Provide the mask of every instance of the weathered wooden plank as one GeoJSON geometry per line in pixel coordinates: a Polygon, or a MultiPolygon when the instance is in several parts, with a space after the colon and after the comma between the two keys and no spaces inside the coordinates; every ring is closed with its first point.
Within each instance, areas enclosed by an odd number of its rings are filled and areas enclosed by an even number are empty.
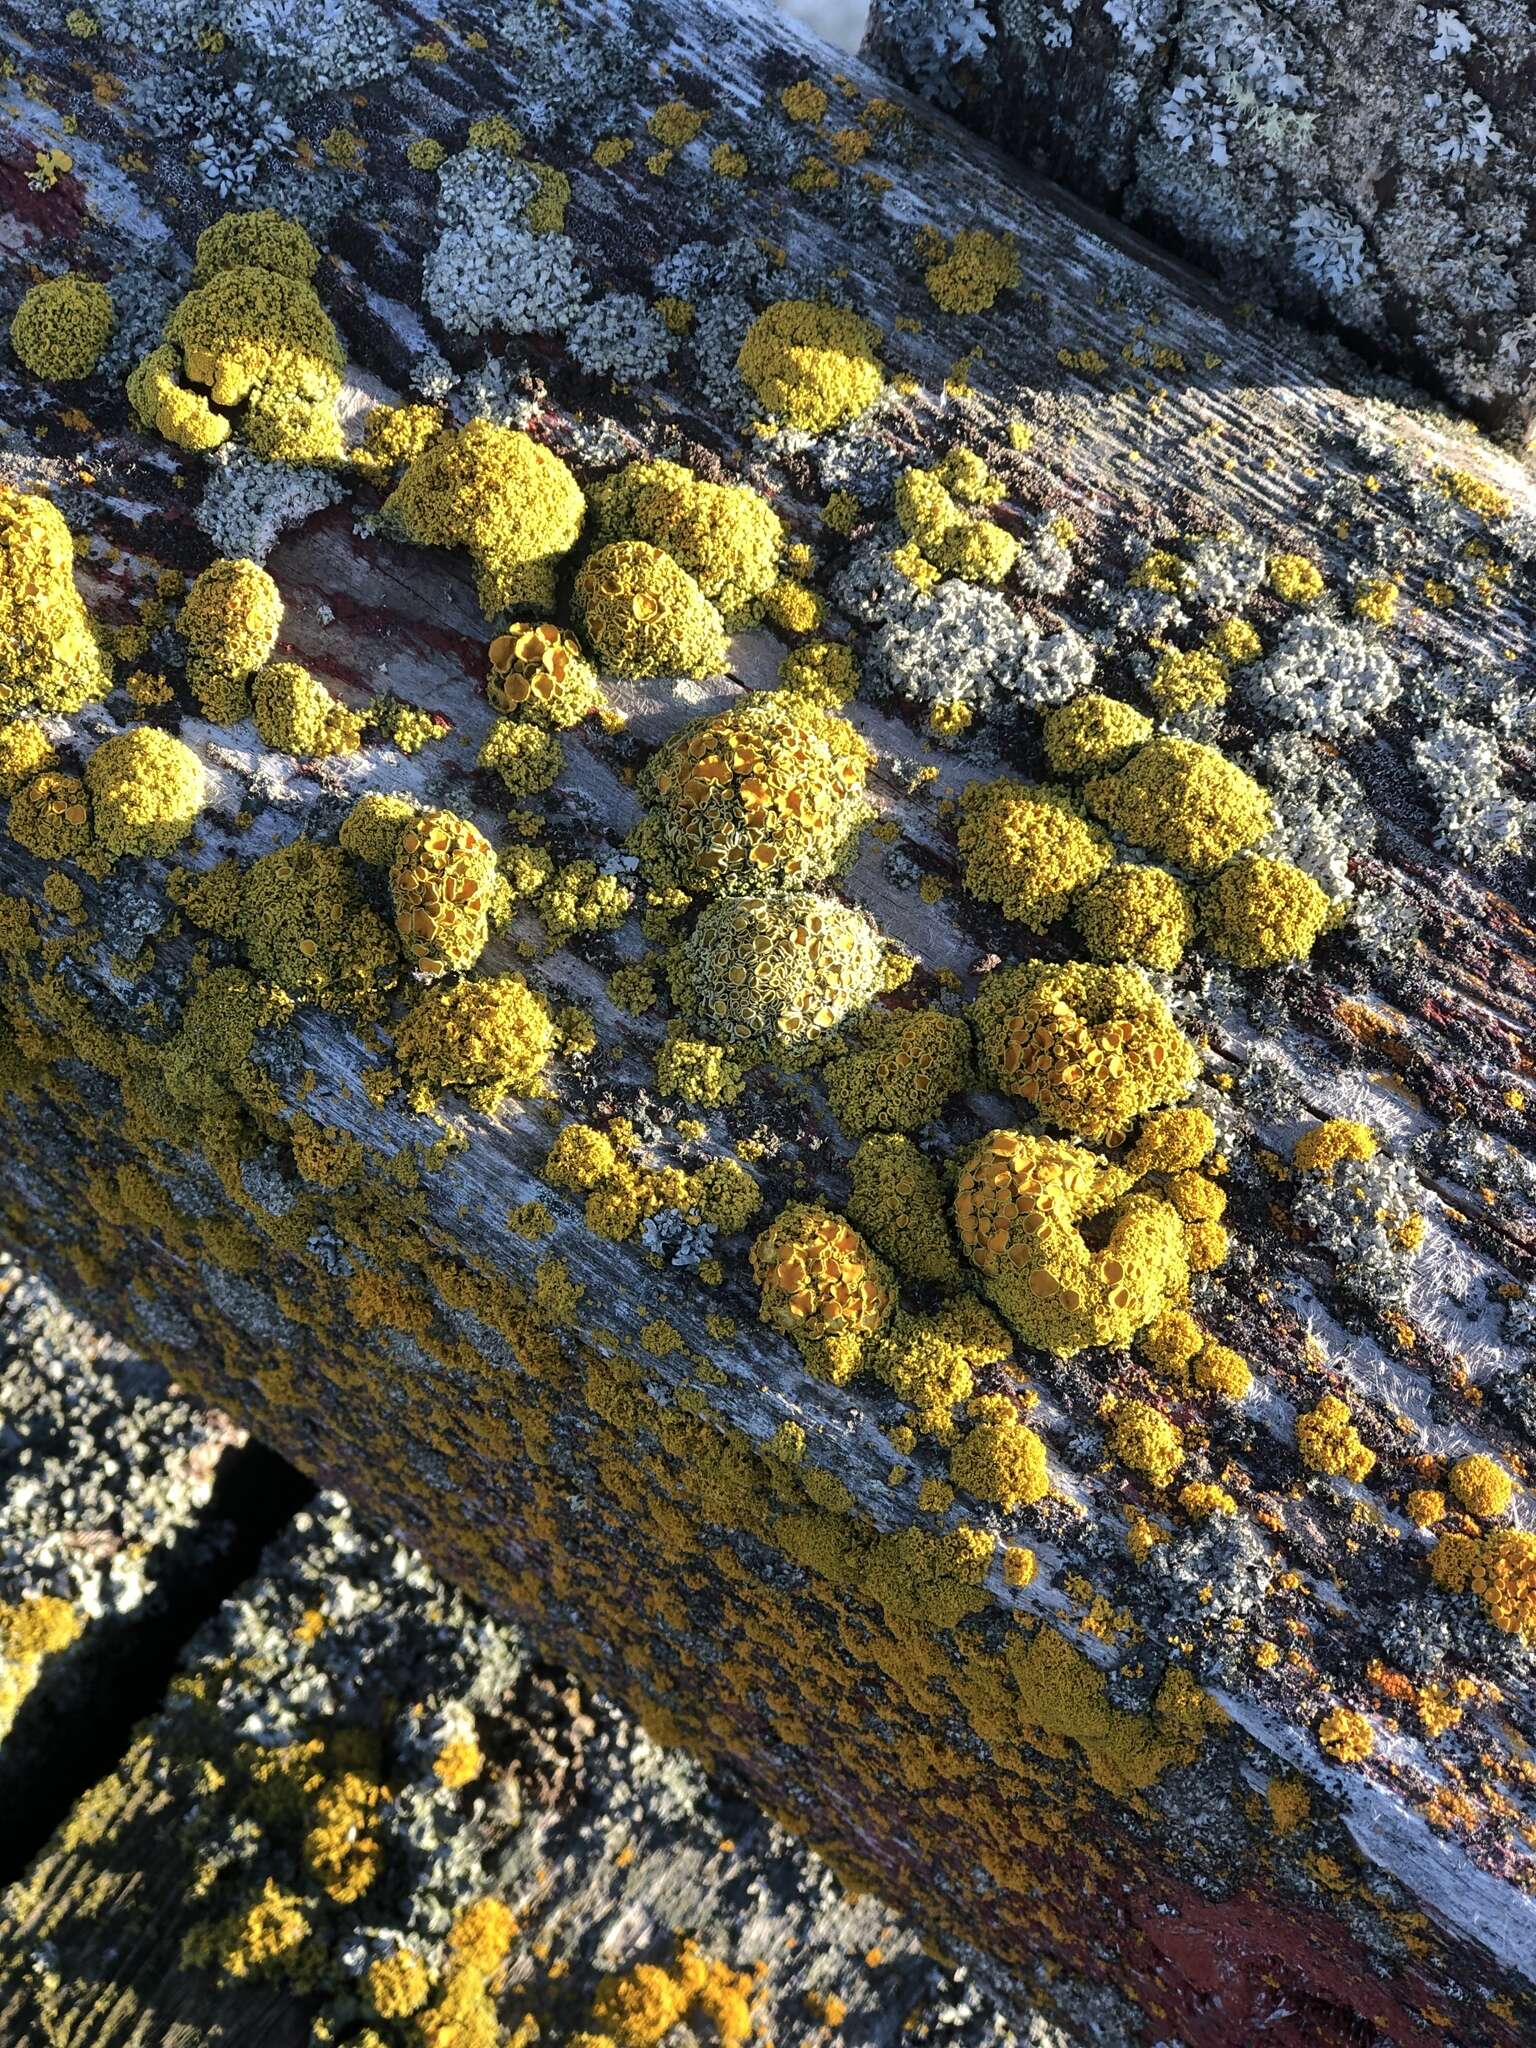
{"type": "Polygon", "coordinates": [[[543,1664],[520,1630],[475,1611],[397,1544],[366,1535],[333,1496],[303,1514],[190,1646],[167,1704],[141,1728],[121,1768],[88,1793],[0,1914],[0,2036],[96,2048],[268,2048],[355,2036],[362,2024],[406,2040],[446,2013],[487,2039],[568,2038],[601,2016],[614,1981],[632,1976],[709,2040],[712,1993],[721,2037],[790,2042],[998,2044],[1129,2040],[1112,2001],[1071,1979],[1041,1983],[1038,2010],[1021,2017],[960,1964],[936,1962],[878,1900],[847,1895],[825,1867],[740,1798],[713,1788],[690,1759],[656,1745],[612,1704],[543,1664]],[[332,1861],[306,1848],[351,1799],[355,1830],[332,1861]],[[388,2011],[391,1973],[421,1972],[417,2013],[388,2011]],[[296,1919],[261,1930],[250,1909],[276,1893],[296,1919]],[[706,1987],[703,2002],[687,1996],[689,1966],[706,1987]]]}
{"type": "Polygon", "coordinates": [[[1451,9],[1309,0],[1305,5],[1162,4],[1162,0],[995,0],[874,0],[865,43],[873,58],[1038,170],[1203,262],[1236,294],[1256,293],[1341,332],[1372,355],[1429,378],[1459,405],[1519,444],[1536,428],[1536,136],[1531,127],[1536,35],[1528,12],[1497,3],[1451,9]]]}
{"type": "MultiPolygon", "coordinates": [[[[749,12],[616,25],[574,9],[562,42],[543,13],[472,31],[400,18],[392,81],[307,101],[292,53],[271,70],[290,122],[363,169],[298,168],[279,148],[246,195],[310,217],[327,252],[320,285],[349,357],[345,412],[419,381],[466,417],[497,407],[569,458],[584,486],[636,448],[751,481],[818,556],[808,575],[865,672],[848,717],[870,742],[879,825],[837,887],[921,959],[903,1001],[957,1011],[999,961],[1070,954],[1070,926],[1037,938],[968,888],[951,801],[972,778],[1045,772],[1036,710],[978,690],[1070,626],[1092,653],[1096,687],[1145,706],[1163,642],[1190,654],[1221,619],[1246,621],[1265,657],[1195,729],[1261,774],[1290,852],[1323,878],[1342,918],[1302,966],[1250,973],[1196,948],[1162,986],[1202,1052],[1201,1101],[1220,1119],[1234,1249],[1192,1292],[1201,1322],[1249,1360],[1253,1391],[1221,1406],[1120,1349],[974,1359],[974,1391],[1023,1399],[1049,1453],[1047,1497],[1005,1509],[978,1497],[951,1443],[975,1418],[902,1399],[871,1373],[835,1386],[758,1320],[750,1234],[797,1198],[846,1207],[851,1150],[820,1079],[768,1063],[696,1123],[655,1072],[670,1002],[621,1011],[606,985],[650,945],[636,920],[550,951],[527,900],[468,983],[521,966],[547,998],[590,1014],[596,1050],[567,1039],[536,1097],[427,1115],[385,1091],[405,985],[374,1024],[305,1003],[245,1044],[185,1030],[202,969],[259,964],[205,898],[174,910],[170,879],[336,829],[357,792],[403,793],[471,815],[514,854],[506,797],[474,764],[492,716],[478,689],[488,632],[460,558],[356,528],[376,499],[357,475],[268,555],[285,602],[281,642],[357,706],[387,688],[448,727],[414,758],[379,740],[314,765],[197,717],[180,636],[157,625],[141,660],[174,694],[146,715],[193,744],[210,780],[194,841],[100,877],[0,839],[6,906],[5,1229],[101,1313],[568,1663],[692,1748],[866,1881],[1020,1971],[1049,1955],[1131,1997],[1147,2038],[1513,2042],[1528,2025],[1533,1942],[1524,1762],[1530,1652],[1471,1593],[1438,1588],[1406,1506],[1475,1444],[1524,1479],[1530,1432],[1521,1290],[1533,1233],[1524,1105],[1532,999],[1528,871],[1516,857],[1529,790],[1531,484],[1519,466],[1278,328],[1234,325],[1180,270],[912,108],[892,119],[881,80],[749,12]],[[847,430],[764,438],[732,364],[742,331],[766,304],[828,288],[876,321],[894,385],[847,430]],[[929,610],[889,564],[894,476],[960,445],[982,456],[1007,493],[995,516],[1023,544],[998,615],[954,578],[929,610]],[[650,1235],[604,1236],[545,1166],[557,1125],[624,1118],[654,1169],[744,1161],[764,1207],[701,1247],[675,1181],[650,1235]],[[399,156],[409,132],[462,154],[469,119],[496,111],[572,181],[565,233],[510,244],[488,216],[463,229],[490,279],[478,312],[436,212],[441,186],[399,156]],[[938,308],[918,227],[1015,235],[1022,276],[974,314],[938,308]],[[1327,1114],[1367,1118],[1388,1144],[1354,1216],[1283,1164],[1300,1131],[1327,1114]],[[693,301],[692,335],[605,357],[590,307],[625,292],[693,301]],[[1105,1395],[1148,1404],[1182,1432],[1176,1485],[1117,1456],[1105,1395]],[[1362,1483],[1306,1463],[1295,1422],[1339,1394],[1375,1461],[1362,1483]],[[929,733],[928,707],[970,677],[978,715],[957,739],[929,733]],[[1318,1741],[1334,1710],[1362,1716],[1374,1747],[1318,1741]],[[1366,707],[1308,723],[1348,670],[1366,707]],[[1325,677],[1287,657],[1324,621],[1325,677]],[[560,281],[579,260],[592,284],[580,305],[560,281]],[[674,95],[709,117],[682,136],[674,95]]],[[[40,194],[16,177],[9,244],[34,261],[90,260],[124,286],[131,223],[183,257],[218,203],[178,155],[124,170],[149,95],[180,144],[196,138],[148,57],[108,44],[124,90],[88,89],[47,35],[28,34],[10,163],[67,139],[74,166],[40,194]]],[[[196,569],[229,540],[229,478],[143,434],[105,374],[72,407],[8,371],[9,475],[47,482],[91,547],[79,583],[104,616],[125,624],[160,563],[196,569]]],[[[728,676],[603,686],[629,723],[566,732],[564,772],[532,806],[537,844],[624,875],[646,753],[693,714],[767,685],[783,645],[762,629],[734,638],[728,676]]],[[[940,1172],[1021,1102],[957,1092],[917,1140],[940,1172]]],[[[141,713],[122,693],[49,728],[70,762],[141,713]]],[[[223,91],[246,51],[235,21],[204,82],[223,91]]]]}

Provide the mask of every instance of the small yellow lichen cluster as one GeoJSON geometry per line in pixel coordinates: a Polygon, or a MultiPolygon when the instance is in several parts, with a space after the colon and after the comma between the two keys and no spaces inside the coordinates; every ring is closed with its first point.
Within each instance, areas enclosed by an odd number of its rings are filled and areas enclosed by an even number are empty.
{"type": "Polygon", "coordinates": [[[1184,1227],[1175,1207],[1156,1193],[1134,1191],[1134,1176],[1073,1143],[1008,1131],[993,1131],[972,1147],[961,1162],[953,1210],[960,1241],[995,1305],[1026,1342],[1064,1356],[1091,1345],[1124,1344],[1187,1290],[1189,1270],[1184,1227]],[[1090,1243],[1081,1226],[1093,1219],[1095,1243],[1090,1243]]]}
{"type": "Polygon", "coordinates": [[[311,282],[318,258],[302,228],[269,212],[226,216],[198,238],[198,282],[170,313],[161,342],[127,378],[127,394],[142,424],[182,447],[204,451],[221,445],[232,432],[227,410],[244,406],[242,432],[252,451],[267,459],[300,462],[338,462],[345,452],[336,406],[345,364],[340,342],[311,282]]]}
{"type": "Polygon", "coordinates": [[[331,696],[322,683],[299,663],[275,662],[260,668],[250,688],[256,728],[267,745],[302,758],[310,759],[355,751],[362,743],[364,719],[331,696]]]}
{"type": "Polygon", "coordinates": [[[592,2003],[593,2030],[572,2036],[569,2048],[656,2048],[683,2021],[698,2022],[697,2031],[723,2048],[746,2048],[753,2029],[751,1977],[705,1955],[692,1940],[682,1940],[671,1968],[644,1963],[602,1982],[592,2003]]]}
{"type": "Polygon", "coordinates": [[[1325,1753],[1338,1763],[1347,1764],[1361,1761],[1374,1750],[1375,1737],[1371,1724],[1364,1716],[1348,1708],[1336,1707],[1324,1714],[1318,1725],[1319,1742],[1325,1753]]]}
{"type": "Polygon", "coordinates": [[[1512,1477],[1497,1461],[1485,1454],[1473,1453],[1458,1460],[1452,1465],[1449,1475],[1450,1490],[1457,1502],[1465,1511],[1481,1520],[1497,1519],[1507,1511],[1513,1498],[1514,1484],[1512,1477]]]}
{"type": "Polygon", "coordinates": [[[384,489],[395,474],[422,454],[445,425],[444,414],[434,406],[419,403],[400,406],[374,405],[363,418],[363,441],[351,451],[351,465],[364,478],[384,489]]]}
{"type": "Polygon", "coordinates": [[[1168,1486],[1181,1468],[1184,1460],[1184,1440],[1177,1426],[1152,1405],[1136,1399],[1122,1399],[1115,1402],[1109,1418],[1108,1446],[1118,1461],[1160,1487],[1168,1486]]]}
{"type": "Polygon", "coordinates": [[[598,542],[643,541],[664,551],[693,578],[701,592],[719,611],[726,629],[734,631],[759,615],[762,600],[775,585],[785,535],[780,517],[763,497],[749,486],[711,483],[671,460],[632,462],[594,487],[590,494],[598,542]]]}
{"type": "Polygon", "coordinates": [[[827,710],[837,710],[856,695],[861,674],[853,650],[841,643],[823,640],[803,644],[790,650],[781,662],[778,673],[779,683],[784,692],[827,710]]]}
{"type": "Polygon", "coordinates": [[[537,723],[511,718],[497,719],[481,747],[476,764],[497,774],[510,798],[518,802],[551,786],[565,768],[565,751],[555,734],[537,723]]]}
{"type": "Polygon", "coordinates": [[[1089,810],[1134,844],[1150,850],[1175,867],[1197,877],[1208,875],[1266,834],[1273,822],[1272,804],[1261,787],[1216,749],[1175,737],[1159,737],[1145,743],[1117,771],[1092,778],[1083,792],[1089,810]]]}
{"type": "Polygon", "coordinates": [[[871,751],[847,722],[802,700],[763,692],[689,724],[662,745],[647,762],[639,789],[650,813],[635,842],[667,879],[688,890],[753,893],[820,882],[847,865],[857,849],[858,830],[869,814],[862,794],[871,751]]]}
{"type": "Polygon", "coordinates": [[[1270,557],[1268,564],[1268,581],[1277,594],[1286,601],[1301,606],[1311,605],[1320,597],[1325,586],[1323,576],[1315,564],[1306,557],[1293,553],[1281,553],[1270,557]]]}
{"type": "Polygon", "coordinates": [[[861,415],[879,398],[884,380],[879,351],[879,331],[873,324],[838,306],[794,299],[776,302],[755,318],[738,355],[738,371],[767,414],[778,424],[815,436],[861,415]]]}
{"type": "Polygon", "coordinates": [[[556,571],[581,536],[586,500],[574,476],[559,457],[526,434],[476,418],[461,430],[439,432],[412,462],[381,508],[380,519],[416,545],[468,549],[474,566],[479,600],[487,618],[522,607],[543,614],[554,610],[556,571]]]}
{"type": "Polygon", "coordinates": [[[487,697],[493,708],[503,714],[532,718],[559,729],[570,728],[603,705],[596,674],[573,633],[551,623],[516,622],[492,642],[487,652],[492,672],[487,683],[487,697]]]}
{"type": "Polygon", "coordinates": [[[918,237],[917,257],[925,266],[925,283],[935,304],[948,313],[967,314],[989,310],[1003,290],[1015,288],[1021,280],[1021,266],[1012,234],[997,235],[982,229],[961,230],[949,242],[934,230],[926,228],[918,237]]]}
{"type": "Polygon", "coordinates": [[[27,782],[54,767],[58,757],[42,725],[34,719],[16,719],[0,722],[0,798],[9,798],[27,782]]]}
{"type": "Polygon", "coordinates": [[[0,484],[0,718],[31,710],[49,713],[73,712],[91,700],[106,697],[111,687],[111,664],[97,641],[73,578],[74,546],[70,531],[56,508],[43,497],[19,494],[0,484]]]}
{"type": "Polygon", "coordinates": [[[1165,868],[1119,861],[1077,894],[1071,906],[1072,919],[1092,960],[1132,964],[1168,972],[1178,965],[1196,930],[1194,900],[1189,889],[1165,868]]]}
{"type": "Polygon", "coordinates": [[[879,932],[861,910],[812,893],[787,892],[781,895],[722,899],[707,905],[677,954],[675,979],[679,1004],[727,1042],[763,1041],[788,1051],[833,1030],[843,1019],[872,1000],[886,982],[886,955],[879,932]]]}
{"type": "Polygon", "coordinates": [[[12,797],[8,815],[9,835],[37,858],[50,861],[78,857],[87,852],[92,842],[89,804],[84,783],[77,776],[50,770],[29,781],[12,797]]]}
{"type": "Polygon", "coordinates": [[[975,1424],[957,1442],[949,1460],[949,1476],[955,1487],[1006,1510],[1040,1501],[1047,1494],[1049,1483],[1045,1444],[1036,1432],[1021,1422],[1008,1396],[990,1396],[972,1402],[968,1411],[975,1424]]]}
{"type": "Polygon", "coordinates": [[[971,1037],[964,1020],[934,1008],[911,1010],[874,1010],[851,1026],[852,1050],[829,1063],[824,1074],[828,1100],[844,1132],[855,1138],[874,1131],[913,1131],[940,1115],[949,1096],[971,1085],[971,1037]]]}
{"type": "Polygon", "coordinates": [[[397,838],[388,878],[397,934],[417,973],[427,978],[469,970],[487,944],[498,876],[495,849],[474,824],[451,812],[430,809],[417,815],[397,838]]]}
{"type": "Polygon", "coordinates": [[[135,727],[104,742],[88,757],[83,774],[91,802],[94,837],[108,856],[164,856],[189,836],[202,808],[205,790],[204,769],[196,754],[179,739],[150,727],[135,727]]]}
{"type": "Polygon", "coordinates": [[[425,990],[412,1004],[395,1035],[395,1053],[417,1106],[429,1106],[441,1091],[454,1090],[479,1111],[494,1111],[508,1094],[533,1095],[556,1047],[556,1029],[548,1006],[519,976],[508,973],[425,990]]]}
{"type": "Polygon", "coordinates": [[[296,998],[344,1008],[365,1004],[398,973],[398,950],[386,924],[365,902],[347,856],[339,849],[301,838],[258,859],[241,879],[237,928],[251,966],[266,979],[296,998]]]}
{"type": "Polygon", "coordinates": [[[1363,1481],[1374,1467],[1377,1458],[1360,1437],[1345,1401],[1331,1394],[1323,1396],[1313,1409],[1298,1415],[1296,1423],[1297,1445],[1304,1463],[1313,1470],[1330,1477],[1346,1477],[1356,1482],[1363,1481]]]}
{"type": "Polygon", "coordinates": [[[1163,646],[1147,686],[1147,692],[1162,713],[1172,716],[1202,708],[1219,706],[1227,699],[1230,687],[1230,664],[1213,648],[1208,646],[1189,650],[1163,646]]]}
{"type": "Polygon", "coordinates": [[[1076,778],[1094,771],[1105,773],[1120,767],[1131,754],[1153,738],[1152,722],[1128,702],[1093,691],[1042,713],[1042,738],[1049,764],[1054,773],[1076,778]]]}
{"type": "Polygon", "coordinates": [[[1308,957],[1318,937],[1334,915],[1328,898],[1317,882],[1294,864],[1249,852],[1238,855],[1200,890],[1199,920],[1202,937],[1215,952],[1245,968],[1271,967],[1308,957]]]}
{"type": "Polygon", "coordinates": [[[981,899],[998,903],[1004,915],[1041,932],[1066,912],[1073,894],[1108,868],[1114,853],[1108,835],[1087,821],[1071,792],[1058,786],[1003,779],[986,784],[972,783],[963,791],[958,841],[968,890],[981,899]]]}
{"type": "Polygon", "coordinates": [[[1491,1623],[1528,1641],[1536,1637],[1536,1534],[1521,1530],[1495,1530],[1472,1535],[1450,1534],[1441,1538],[1430,1555],[1430,1570],[1437,1585],[1447,1592],[1471,1592],[1478,1597],[1491,1623]]]}
{"type": "Polygon", "coordinates": [[[895,489],[895,512],[904,532],[933,570],[983,584],[1001,584],[1014,565],[1019,547],[1015,537],[993,522],[968,511],[965,507],[993,501],[1000,489],[978,457],[957,448],[931,469],[910,468],[901,474],[895,489]]]}
{"type": "Polygon", "coordinates": [[[865,1339],[878,1333],[889,1319],[896,1300],[895,1284],[888,1270],[855,1229],[842,1217],[814,1205],[793,1203],[756,1239],[751,1249],[751,1268],[761,1290],[761,1319],[795,1339],[813,1372],[842,1385],[858,1368],[865,1339]]]}
{"type": "Polygon", "coordinates": [[[1365,1125],[1351,1120],[1334,1118],[1325,1120],[1313,1126],[1298,1138],[1292,1153],[1292,1162],[1299,1171],[1331,1176],[1336,1166],[1347,1160],[1368,1161],[1376,1156],[1378,1145],[1373,1132],[1365,1125]]]}
{"type": "Polygon", "coordinates": [[[1136,1338],[1136,1348],[1158,1374],[1189,1391],[1207,1394],[1221,1401],[1234,1402],[1243,1400],[1252,1386],[1252,1373],[1245,1360],[1230,1347],[1214,1342],[1185,1309],[1168,1307],[1136,1338]]]}
{"type": "Polygon", "coordinates": [[[279,589],[267,571],[251,560],[225,558],[214,561],[197,576],[187,594],[176,625],[191,650],[187,667],[188,679],[205,715],[214,723],[235,724],[250,714],[250,678],[267,662],[275,647],[282,622],[283,604],[279,589]]]}
{"type": "Polygon", "coordinates": [[[1060,966],[1036,962],[990,975],[971,1009],[983,1076],[1009,1094],[1028,1102],[1043,1120],[1079,1135],[1116,1145],[1125,1137],[1132,1122],[1147,1110],[1187,1094],[1198,1069],[1197,1055],[1150,984],[1132,969],[1072,963],[1060,966]]]}
{"type": "Polygon", "coordinates": [[[673,1210],[691,1225],[706,1224],[731,1236],[744,1229],[761,1207],[762,1196],[752,1176],[736,1160],[721,1156],[692,1173],[676,1167],[649,1167],[638,1156],[638,1140],[632,1126],[620,1119],[606,1133],[582,1122],[565,1124],[546,1158],[544,1172],[551,1186],[586,1193],[585,1221],[594,1234],[619,1243],[634,1236],[648,1218],[665,1210],[673,1210]]]}
{"type": "Polygon", "coordinates": [[[104,285],[79,273],[69,272],[30,287],[21,300],[11,322],[10,341],[19,361],[35,376],[50,383],[72,381],[90,377],[110,339],[116,319],[110,294],[104,285]]]}
{"type": "Polygon", "coordinates": [[[619,676],[638,679],[669,675],[700,679],[725,671],[730,647],[719,613],[691,575],[668,553],[644,541],[622,541],[600,547],[585,560],[575,582],[574,601],[578,622],[601,665],[619,676]]]}

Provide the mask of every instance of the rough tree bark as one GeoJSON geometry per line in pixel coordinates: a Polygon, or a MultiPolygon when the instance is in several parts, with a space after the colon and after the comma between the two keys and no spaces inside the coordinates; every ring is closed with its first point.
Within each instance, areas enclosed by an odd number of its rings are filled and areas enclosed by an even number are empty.
{"type": "MultiPolygon", "coordinates": [[[[1139,703],[1163,656],[1240,610],[1263,655],[1195,729],[1263,774],[1286,850],[1325,880],[1339,917],[1304,964],[1248,972],[1196,949],[1163,986],[1199,1053],[1231,1190],[1231,1254],[1194,1287],[1199,1320],[1252,1368],[1247,1399],[1211,1406],[1124,1349],[985,1358],[973,1391],[1021,1398],[1049,1451],[1049,1494],[1008,1510],[953,1487],[950,1444],[975,1418],[916,1411],[868,1374],[835,1386],[759,1318],[750,1233],[797,1199],[846,1208],[851,1150],[817,1074],[759,1065],[736,1100],[696,1114],[657,1085],[667,1000],[611,975],[645,953],[638,922],[547,950],[553,904],[524,901],[470,978],[522,968],[554,1007],[577,1006],[540,1097],[418,1110],[398,1090],[391,1035],[417,991],[401,981],[375,1020],[308,1003],[221,1037],[189,1004],[214,970],[251,970],[237,908],[251,862],[304,833],[327,843],[359,793],[408,795],[624,879],[644,757],[689,718],[771,684],[782,642],[743,631],[720,677],[603,684],[623,720],[582,724],[530,825],[474,764],[487,733],[484,620],[464,560],[357,524],[377,500],[357,473],[272,548],[284,657],[309,663],[348,705],[420,706],[439,736],[414,756],[381,739],[316,764],[198,717],[179,639],[143,608],[160,572],[231,552],[228,475],[143,431],[108,371],[62,395],[6,362],[7,476],[49,490],[80,536],[79,588],[102,620],[146,629],[120,667],[169,678],[46,724],[65,769],[140,718],[181,733],[208,778],[195,835],[166,857],[45,861],[2,837],[4,1232],[77,1300],[568,1664],[733,1780],[857,1879],[1017,1972],[1061,1963],[1129,1999],[1146,2042],[1519,2043],[1536,2020],[1528,1651],[1475,1592],[1436,1584],[1406,1505],[1474,1446],[1523,1477],[1531,1432],[1519,1298],[1535,1235],[1524,1103],[1536,985],[1520,829],[1527,799],[1533,485],[1518,464],[1326,347],[1222,309],[1179,265],[996,158],[870,72],[750,9],[607,19],[576,6],[483,23],[396,18],[393,69],[305,71],[290,47],[259,76],[291,134],[231,171],[239,197],[307,217],[325,253],[318,287],[348,354],[343,413],[422,388],[465,417],[499,407],[592,480],[640,452],[753,484],[815,557],[799,564],[866,671],[846,714],[871,745],[877,825],[838,887],[920,962],[900,1002],[961,1009],[1001,961],[1071,955],[1070,927],[1037,938],[965,887],[953,802],[973,779],[1045,773],[1037,718],[988,686],[1020,650],[1075,649],[1101,690],[1139,703]],[[763,436],[733,364],[744,324],[769,303],[825,291],[877,325],[889,381],[876,409],[837,433],[763,436]],[[1003,488],[990,516],[1021,543],[1004,626],[952,580],[950,626],[891,569],[873,570],[896,474],[963,447],[1003,488]],[[679,1207],[647,1236],[602,1234],[544,1166],[560,1124],[625,1118],[653,1168],[746,1162],[764,1206],[704,1249],[679,1207]],[[505,223],[444,223],[429,165],[497,114],[572,185],[563,230],[495,256],[493,302],[469,335],[466,247],[505,223]],[[1284,1157],[1307,1124],[1336,1115],[1372,1124],[1391,1159],[1363,1173],[1389,1218],[1295,1175],[1284,1157]],[[1116,1456],[1106,1395],[1152,1408],[1179,1431],[1181,1473],[1116,1456]],[[692,334],[603,353],[623,293],[691,302],[692,334]],[[1374,1462],[1301,1455],[1296,1418],[1340,1396],[1374,1462]],[[979,717],[946,737],[924,723],[966,680],[979,717]]],[[[11,18],[19,62],[4,105],[5,247],[15,288],[69,261],[112,282],[191,249],[228,168],[148,41],[81,40],[11,18]]],[[[971,1091],[916,1134],[938,1172],[1023,1104],[971,1091]]],[[[211,93],[246,58],[235,21],[201,51],[211,93]]]]}

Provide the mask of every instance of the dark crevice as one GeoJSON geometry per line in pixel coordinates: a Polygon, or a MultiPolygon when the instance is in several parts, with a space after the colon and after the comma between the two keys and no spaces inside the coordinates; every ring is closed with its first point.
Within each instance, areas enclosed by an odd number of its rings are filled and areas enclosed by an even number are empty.
{"type": "Polygon", "coordinates": [[[0,1886],[19,1879],[86,1791],[114,1770],[128,1749],[135,1727],[162,1703],[184,1647],[258,1565],[264,1549],[316,1492],[310,1481],[274,1453],[253,1442],[223,1455],[202,1516],[153,1554],[156,1594],[142,1609],[88,1625],[85,1637],[61,1664],[58,1682],[43,1680],[22,1704],[0,1762],[0,1886]]]}

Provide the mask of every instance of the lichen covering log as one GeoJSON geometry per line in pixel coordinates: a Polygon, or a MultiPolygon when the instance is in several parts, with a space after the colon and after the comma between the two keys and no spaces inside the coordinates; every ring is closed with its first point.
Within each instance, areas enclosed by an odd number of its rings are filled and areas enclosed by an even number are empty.
{"type": "MultiPolygon", "coordinates": [[[[878,78],[750,12],[446,20],[420,44],[371,14],[259,67],[293,134],[149,163],[144,122],[203,136],[133,3],[93,15],[122,91],[91,90],[70,30],[35,32],[6,130],[37,164],[11,238],[34,266],[102,274],[119,320],[97,369],[67,394],[6,363],[8,520],[70,642],[67,676],[35,630],[7,655],[0,862],[0,1212],[7,1237],[170,1369],[721,1772],[875,1888],[1020,1972],[1047,1956],[1128,1998],[1146,2040],[1347,2039],[1357,2011],[1392,2042],[1518,2043],[1536,2011],[1527,1736],[1532,1623],[1526,1074],[1535,989],[1525,898],[1535,518],[1527,473],[1453,423],[1330,383],[1303,339],[1246,330],[961,146],[878,78]],[[229,305],[228,378],[173,325],[210,227],[210,262],[304,285],[229,305]],[[196,758],[147,747],[127,810],[96,756],[150,728],[196,758]],[[152,415],[124,388],[153,362],[152,415]]],[[[201,55],[210,92],[234,94],[255,60],[237,15],[201,55]]]]}

